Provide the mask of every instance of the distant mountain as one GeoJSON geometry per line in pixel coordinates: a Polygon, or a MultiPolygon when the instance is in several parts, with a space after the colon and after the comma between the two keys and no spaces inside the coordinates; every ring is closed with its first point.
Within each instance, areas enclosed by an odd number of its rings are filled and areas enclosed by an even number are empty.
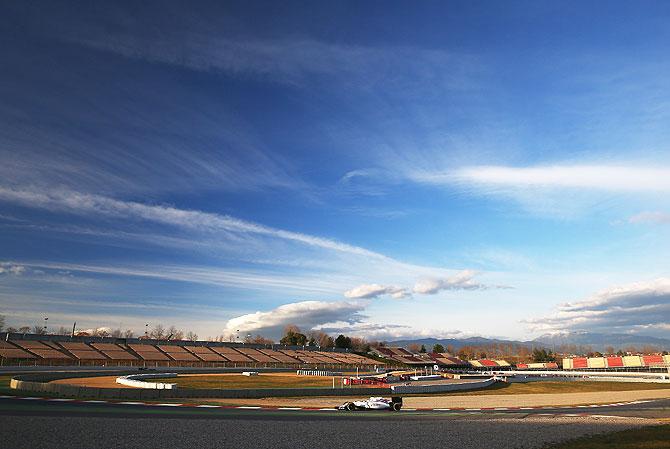
{"type": "Polygon", "coordinates": [[[428,338],[392,341],[386,342],[388,346],[392,346],[405,347],[412,344],[424,345],[429,352],[434,345],[439,343],[446,348],[449,345],[453,346],[455,350],[459,350],[462,346],[477,346],[497,343],[498,344],[509,344],[522,345],[530,347],[537,344],[533,342],[525,342],[512,340],[496,339],[491,339],[483,337],[468,337],[470,338],[456,339],[446,339],[428,338]]]}
{"type": "Polygon", "coordinates": [[[445,347],[451,344],[457,352],[462,346],[477,346],[493,344],[507,344],[522,345],[529,348],[542,347],[549,349],[555,349],[563,345],[575,345],[579,349],[603,352],[607,347],[613,347],[615,351],[633,347],[640,350],[646,347],[658,350],[670,350],[670,339],[639,335],[623,334],[606,334],[583,332],[567,332],[556,334],[546,334],[530,341],[524,341],[500,339],[493,339],[482,337],[474,337],[459,339],[445,339],[429,338],[396,340],[387,342],[388,346],[405,347],[412,344],[424,345],[429,352],[434,345],[438,343],[445,347]]]}
{"type": "Polygon", "coordinates": [[[638,351],[645,347],[652,347],[658,350],[663,350],[670,349],[670,339],[659,338],[649,336],[626,334],[607,334],[583,332],[565,332],[567,333],[549,334],[543,335],[533,340],[537,344],[543,344],[550,348],[565,345],[573,345],[585,347],[590,347],[594,351],[598,351],[603,352],[607,347],[612,347],[616,350],[624,350],[629,347],[635,347],[638,351]]]}

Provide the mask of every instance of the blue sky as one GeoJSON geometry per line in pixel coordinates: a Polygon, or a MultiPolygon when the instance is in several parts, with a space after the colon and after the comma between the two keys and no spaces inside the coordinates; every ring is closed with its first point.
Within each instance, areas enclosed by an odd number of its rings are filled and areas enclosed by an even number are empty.
{"type": "Polygon", "coordinates": [[[0,29],[3,69],[0,73],[0,309],[9,324],[37,324],[45,314],[54,325],[143,329],[158,322],[196,331],[201,337],[240,332],[276,337],[286,324],[377,338],[480,335],[531,338],[545,332],[585,329],[662,335],[670,329],[670,199],[670,28],[670,7],[664,2],[419,2],[309,2],[91,3],[15,2],[1,6],[0,29]]]}

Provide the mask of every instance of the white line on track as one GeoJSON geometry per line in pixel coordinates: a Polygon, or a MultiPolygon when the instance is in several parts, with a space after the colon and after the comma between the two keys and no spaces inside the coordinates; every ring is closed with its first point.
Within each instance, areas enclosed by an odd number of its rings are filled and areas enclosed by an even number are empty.
{"type": "Polygon", "coordinates": [[[465,411],[480,411],[483,409],[479,408],[466,408],[465,411]]]}
{"type": "Polygon", "coordinates": [[[220,408],[220,406],[214,405],[198,405],[195,407],[202,408],[220,408]]]}
{"type": "Polygon", "coordinates": [[[158,406],[175,407],[179,407],[183,405],[184,404],[174,403],[158,403],[156,404],[152,404],[150,405],[158,406]]]}
{"type": "Polygon", "coordinates": [[[263,407],[257,406],[238,406],[237,409],[260,409],[263,407]]]}
{"type": "Polygon", "coordinates": [[[21,397],[18,399],[27,400],[44,400],[44,398],[34,397],[21,397]]]}
{"type": "Polygon", "coordinates": [[[302,408],[300,407],[280,407],[276,409],[279,410],[302,410],[302,408]]]}
{"type": "Polygon", "coordinates": [[[520,407],[519,410],[531,410],[534,408],[530,407],[520,407]]]}
{"type": "Polygon", "coordinates": [[[2,395],[4,396],[0,396],[0,399],[7,399],[14,398],[14,396],[6,396],[2,395]]]}
{"type": "Polygon", "coordinates": [[[133,402],[127,401],[125,402],[119,402],[116,404],[129,405],[148,405],[142,402],[133,402]]]}
{"type": "Polygon", "coordinates": [[[447,408],[436,408],[432,410],[436,411],[450,411],[453,409],[447,408]]]}
{"type": "Polygon", "coordinates": [[[317,410],[315,411],[332,411],[336,409],[333,408],[321,408],[317,410]]]}
{"type": "Polygon", "coordinates": [[[99,400],[86,400],[81,402],[88,403],[106,403],[109,401],[99,400]]]}
{"type": "Polygon", "coordinates": [[[509,408],[505,407],[496,407],[498,408],[494,408],[494,410],[509,410],[509,408]]]}
{"type": "Polygon", "coordinates": [[[68,398],[52,398],[47,400],[55,402],[68,402],[73,401],[76,399],[68,398]]]}

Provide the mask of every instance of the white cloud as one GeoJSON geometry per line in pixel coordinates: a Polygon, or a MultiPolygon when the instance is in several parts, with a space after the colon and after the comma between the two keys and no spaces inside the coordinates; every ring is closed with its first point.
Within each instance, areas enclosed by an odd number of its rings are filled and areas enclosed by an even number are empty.
{"type": "Polygon", "coordinates": [[[345,292],[344,296],[348,298],[376,298],[383,295],[389,295],[395,299],[402,299],[411,295],[406,288],[395,286],[385,286],[377,284],[363,284],[345,292]]]}
{"type": "Polygon", "coordinates": [[[357,323],[363,319],[361,313],[366,307],[368,303],[363,301],[338,301],[334,302],[316,301],[303,301],[282,305],[270,311],[247,314],[231,319],[226,323],[224,334],[234,334],[259,333],[267,337],[278,339],[282,334],[285,327],[290,324],[294,324],[304,331],[308,331],[335,322],[357,323]]]}
{"type": "Polygon", "coordinates": [[[481,166],[465,167],[454,171],[440,172],[418,171],[411,175],[415,180],[435,184],[464,184],[494,190],[498,188],[518,188],[563,189],[568,188],[597,190],[615,192],[670,192],[670,168],[662,167],[646,167],[603,165],[555,165],[551,166],[521,167],[493,166],[481,166]]]}
{"type": "Polygon", "coordinates": [[[483,290],[493,288],[511,288],[503,286],[491,286],[478,282],[474,279],[477,273],[472,270],[464,270],[453,276],[438,278],[426,278],[418,281],[413,288],[414,293],[431,295],[446,290],[483,290]]]}
{"type": "Polygon", "coordinates": [[[653,335],[666,336],[670,328],[670,278],[661,278],[651,281],[634,283],[621,286],[615,286],[599,292],[587,299],[576,302],[561,304],[553,315],[546,317],[538,318],[525,321],[533,331],[548,331],[577,330],[593,332],[618,333],[639,333],[653,335]]]}
{"type": "Polygon", "coordinates": [[[628,222],[634,224],[641,223],[664,224],[670,224],[670,213],[656,211],[654,212],[642,212],[638,214],[631,216],[628,220],[628,222]]]}
{"type": "Polygon", "coordinates": [[[0,275],[5,274],[18,276],[24,274],[26,271],[26,267],[22,265],[18,265],[13,263],[7,262],[0,262],[0,275]]]}

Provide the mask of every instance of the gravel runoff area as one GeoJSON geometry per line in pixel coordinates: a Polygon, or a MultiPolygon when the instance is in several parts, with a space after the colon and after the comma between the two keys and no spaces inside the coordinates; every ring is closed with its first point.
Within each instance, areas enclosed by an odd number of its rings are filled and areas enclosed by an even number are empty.
{"type": "Polygon", "coordinates": [[[274,418],[265,416],[247,419],[190,419],[174,418],[166,419],[147,417],[133,419],[128,418],[17,416],[2,416],[2,447],[18,449],[49,449],[162,448],[166,449],[185,448],[193,449],[224,448],[271,448],[310,449],[315,447],[330,448],[368,448],[414,447],[523,449],[540,448],[544,445],[582,436],[629,429],[652,423],[639,419],[539,417],[500,417],[434,418],[426,417],[339,419],[335,417],[317,419],[303,416],[286,419],[274,418]]]}

